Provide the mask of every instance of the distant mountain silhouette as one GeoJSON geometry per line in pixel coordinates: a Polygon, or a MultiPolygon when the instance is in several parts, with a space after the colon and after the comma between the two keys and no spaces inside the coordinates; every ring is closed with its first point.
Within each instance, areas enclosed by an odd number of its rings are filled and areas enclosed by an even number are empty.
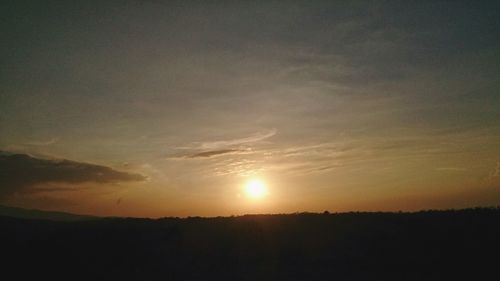
{"type": "Polygon", "coordinates": [[[27,209],[0,205],[0,216],[17,218],[32,219],[39,219],[61,221],[79,221],[84,220],[97,219],[98,217],[94,216],[84,215],[80,215],[63,212],[51,211],[46,211],[34,209],[27,209]]]}

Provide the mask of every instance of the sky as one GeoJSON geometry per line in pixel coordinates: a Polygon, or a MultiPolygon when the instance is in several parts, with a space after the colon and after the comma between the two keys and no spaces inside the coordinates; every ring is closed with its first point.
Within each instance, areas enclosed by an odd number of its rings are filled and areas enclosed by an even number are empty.
{"type": "Polygon", "coordinates": [[[108,216],[210,216],[266,213],[421,210],[500,205],[500,4],[493,1],[122,1],[2,1],[0,26],[0,204],[12,206],[108,216]],[[249,196],[247,182],[258,181],[266,190],[259,198],[249,196]]]}

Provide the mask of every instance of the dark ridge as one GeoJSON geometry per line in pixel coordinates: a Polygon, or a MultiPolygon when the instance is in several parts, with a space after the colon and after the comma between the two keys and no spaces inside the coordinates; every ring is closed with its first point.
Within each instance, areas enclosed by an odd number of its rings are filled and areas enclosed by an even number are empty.
{"type": "Polygon", "coordinates": [[[497,274],[500,230],[500,208],[475,208],[463,210],[427,211],[409,213],[359,212],[331,214],[302,213],[283,215],[247,215],[238,217],[141,219],[135,218],[111,218],[77,221],[59,221],[0,217],[0,247],[3,257],[2,276],[16,276],[17,280],[37,279],[63,280],[488,280],[497,274]]]}
{"type": "Polygon", "coordinates": [[[84,220],[97,219],[98,217],[94,216],[73,214],[64,212],[50,211],[45,211],[33,209],[27,209],[0,205],[0,216],[7,217],[19,218],[28,219],[41,219],[45,220],[66,221],[77,221],[84,220]]]}

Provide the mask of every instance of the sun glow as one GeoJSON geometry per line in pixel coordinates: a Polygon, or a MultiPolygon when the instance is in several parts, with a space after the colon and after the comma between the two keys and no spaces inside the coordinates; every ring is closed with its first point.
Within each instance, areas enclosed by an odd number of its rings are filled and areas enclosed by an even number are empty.
{"type": "Polygon", "coordinates": [[[259,199],[263,197],[267,194],[267,189],[265,184],[262,180],[256,179],[252,179],[247,182],[245,186],[245,192],[247,196],[253,199],[259,199]]]}

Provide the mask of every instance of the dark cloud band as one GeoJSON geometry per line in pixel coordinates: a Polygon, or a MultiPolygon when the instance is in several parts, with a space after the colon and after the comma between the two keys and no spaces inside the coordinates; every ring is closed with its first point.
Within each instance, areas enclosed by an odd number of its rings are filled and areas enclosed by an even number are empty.
{"type": "Polygon", "coordinates": [[[225,154],[236,153],[241,152],[241,150],[235,149],[221,149],[223,150],[219,150],[207,151],[198,153],[188,156],[188,158],[206,158],[220,155],[225,154]]]}
{"type": "Polygon", "coordinates": [[[52,160],[36,158],[25,154],[13,154],[4,152],[0,152],[0,199],[13,193],[30,191],[35,186],[47,183],[59,183],[76,184],[88,182],[101,183],[109,183],[142,181],[146,179],[143,175],[119,171],[113,169],[109,167],[98,165],[67,160],[63,159],[59,160],[52,160]]]}

